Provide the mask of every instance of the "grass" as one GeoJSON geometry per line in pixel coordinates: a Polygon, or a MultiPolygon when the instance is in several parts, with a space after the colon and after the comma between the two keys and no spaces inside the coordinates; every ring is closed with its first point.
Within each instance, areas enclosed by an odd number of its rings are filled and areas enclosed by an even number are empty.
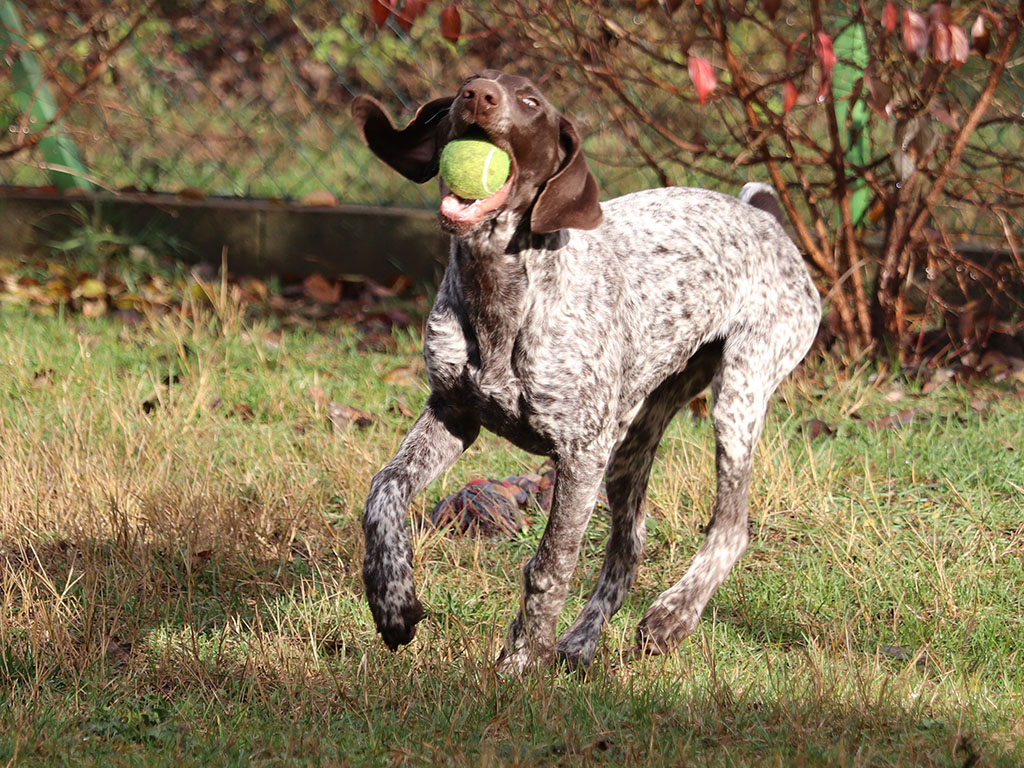
{"type": "MultiPolygon", "coordinates": [[[[648,553],[632,595],[608,629],[594,667],[584,679],[557,669],[518,680],[498,678],[491,664],[516,602],[519,568],[537,544],[539,524],[508,540],[480,541],[427,533],[415,540],[419,590],[429,613],[414,643],[393,655],[379,642],[361,595],[359,512],[371,475],[391,456],[425,397],[417,333],[401,333],[394,353],[360,352],[355,329],[345,324],[281,328],[272,320],[246,321],[226,293],[213,302],[127,324],[109,317],[37,316],[24,307],[0,307],[0,763],[15,765],[668,765],[1019,766],[1024,759],[1024,401],[1011,386],[942,387],[927,397],[889,373],[811,362],[783,386],[772,407],[759,453],[751,500],[753,544],[711,604],[697,632],[671,657],[619,663],[646,605],[681,574],[699,539],[713,493],[713,448],[708,420],[678,419],[664,443],[654,476],[648,553]],[[332,429],[327,402],[355,405],[376,417],[367,428],[332,429]],[[873,419],[917,408],[910,425],[875,430],[873,419]],[[827,421],[838,434],[812,440],[800,426],[810,417],[827,421]],[[421,374],[411,379],[388,375],[408,366],[421,374]]],[[[539,461],[487,436],[414,503],[415,515],[474,476],[505,476],[535,468],[539,461]]],[[[599,566],[607,523],[599,511],[591,526],[564,619],[580,607],[599,566]]]]}

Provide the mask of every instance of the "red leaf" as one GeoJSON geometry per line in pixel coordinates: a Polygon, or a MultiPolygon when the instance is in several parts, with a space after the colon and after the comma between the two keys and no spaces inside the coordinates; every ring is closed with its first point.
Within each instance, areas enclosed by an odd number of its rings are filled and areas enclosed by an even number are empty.
{"type": "Polygon", "coordinates": [[[834,53],[832,41],[829,35],[823,31],[819,31],[817,34],[816,53],[822,64],[823,74],[826,77],[830,77],[836,61],[836,57],[834,53]]]}
{"type": "Polygon", "coordinates": [[[707,95],[714,91],[717,85],[717,81],[714,75],[710,62],[705,58],[694,56],[690,56],[688,62],[688,69],[689,75],[696,89],[700,104],[704,105],[707,95]]]}
{"type": "Polygon", "coordinates": [[[979,14],[972,27],[971,34],[971,44],[983,57],[987,54],[990,48],[991,40],[989,31],[983,16],[979,14]]]}
{"type": "Polygon", "coordinates": [[[895,5],[890,1],[886,2],[881,15],[881,23],[884,29],[889,32],[893,32],[896,28],[898,15],[895,5]]]}
{"type": "Polygon", "coordinates": [[[825,98],[825,96],[830,87],[832,71],[836,62],[836,57],[833,50],[832,41],[828,34],[823,31],[819,31],[816,36],[816,53],[822,65],[822,78],[817,100],[820,104],[825,98]]]}
{"type": "Polygon", "coordinates": [[[765,12],[771,20],[775,19],[781,4],[781,0],[761,0],[761,5],[765,12]]]}
{"type": "Polygon", "coordinates": [[[398,22],[404,31],[408,33],[416,20],[424,11],[427,4],[427,0],[406,0],[401,12],[396,13],[398,22]]]}
{"type": "Polygon", "coordinates": [[[798,91],[795,85],[791,81],[787,80],[784,87],[784,113],[789,113],[796,103],[798,96],[798,91]]]}
{"type": "Polygon", "coordinates": [[[929,39],[926,21],[922,15],[909,9],[905,9],[902,18],[902,34],[905,48],[913,59],[921,58],[927,51],[929,39]]]}
{"type": "Polygon", "coordinates": [[[951,35],[949,27],[943,23],[934,23],[931,29],[932,50],[935,60],[941,63],[945,63],[949,61],[951,57],[951,35]]]}
{"type": "Polygon", "coordinates": [[[454,43],[458,41],[461,35],[461,18],[458,9],[454,3],[448,5],[442,12],[440,18],[440,25],[442,36],[454,43]]]}
{"type": "Polygon", "coordinates": [[[391,14],[391,9],[390,5],[382,0],[370,0],[370,15],[378,29],[384,26],[391,14]]]}
{"type": "Polygon", "coordinates": [[[793,42],[788,46],[786,54],[786,59],[787,63],[791,61],[792,57],[800,43],[806,35],[806,32],[801,32],[793,42]]]}
{"type": "Polygon", "coordinates": [[[949,6],[944,3],[933,3],[929,8],[928,13],[928,17],[933,25],[947,25],[951,23],[951,14],[949,6]]]}
{"type": "Polygon", "coordinates": [[[964,29],[957,25],[953,25],[949,27],[951,37],[951,61],[958,67],[965,63],[969,54],[970,46],[967,35],[964,29]]]}
{"type": "Polygon", "coordinates": [[[870,72],[866,72],[864,76],[864,82],[868,92],[866,101],[869,107],[879,114],[886,117],[891,117],[893,109],[892,96],[892,89],[883,81],[870,72]]]}

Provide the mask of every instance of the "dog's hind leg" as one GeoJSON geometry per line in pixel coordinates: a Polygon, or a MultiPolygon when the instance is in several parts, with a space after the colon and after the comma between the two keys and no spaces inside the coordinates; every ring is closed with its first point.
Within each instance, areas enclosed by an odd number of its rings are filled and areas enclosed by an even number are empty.
{"type": "Polygon", "coordinates": [[[459,457],[478,435],[479,427],[475,421],[457,414],[446,413],[431,400],[403,442],[396,456],[373,478],[362,519],[366,545],[363,572],[366,594],[376,626],[386,644],[393,650],[411,641],[424,611],[415,593],[412,566],[412,551],[405,525],[406,510],[412,498],[459,457]]]}
{"type": "Polygon", "coordinates": [[[646,494],[651,470],[658,446],[668,425],[677,412],[709,385],[720,358],[722,345],[717,342],[704,346],[692,357],[683,371],[670,377],[649,395],[610,459],[606,476],[606,488],[612,522],[603,565],[594,588],[580,616],[558,641],[557,650],[559,657],[572,667],[589,665],[595,652],[603,626],[621,606],[634,581],[645,543],[646,494]]]}
{"type": "Polygon", "coordinates": [[[638,650],[648,653],[663,653],[669,651],[694,630],[707,603],[746,548],[749,540],[747,504],[753,454],[762,429],[769,398],[781,379],[800,358],[793,359],[792,364],[782,362],[770,342],[754,341],[746,347],[731,338],[724,351],[722,365],[712,382],[713,416],[716,444],[717,495],[711,520],[706,529],[706,537],[687,572],[679,582],[661,594],[646,612],[637,629],[638,650]]]}

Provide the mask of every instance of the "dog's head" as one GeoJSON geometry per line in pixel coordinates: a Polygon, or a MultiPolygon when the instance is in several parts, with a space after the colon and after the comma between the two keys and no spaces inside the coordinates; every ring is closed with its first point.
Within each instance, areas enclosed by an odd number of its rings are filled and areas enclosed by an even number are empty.
{"type": "Polygon", "coordinates": [[[481,133],[511,156],[511,173],[506,183],[491,197],[473,201],[458,198],[442,183],[441,220],[446,229],[460,235],[468,232],[505,211],[520,219],[528,215],[531,232],[542,234],[569,228],[593,229],[602,222],[597,185],[582,154],[579,135],[571,122],[558,113],[528,78],[487,70],[466,80],[454,97],[440,98],[421,107],[408,127],[398,131],[378,102],[369,96],[359,96],[352,105],[353,120],[371,150],[394,169],[415,182],[424,183],[438,174],[440,152],[446,143],[468,134],[481,133]]]}

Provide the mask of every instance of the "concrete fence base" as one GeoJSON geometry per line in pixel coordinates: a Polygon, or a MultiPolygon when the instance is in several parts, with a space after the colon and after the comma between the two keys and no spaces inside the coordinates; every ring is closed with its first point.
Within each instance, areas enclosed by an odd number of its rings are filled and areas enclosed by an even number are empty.
{"type": "Polygon", "coordinates": [[[271,201],[228,198],[183,199],[173,195],[132,193],[65,195],[0,187],[0,255],[18,255],[35,246],[67,235],[82,219],[82,211],[90,217],[99,214],[103,222],[124,236],[150,229],[166,233],[187,246],[184,260],[219,264],[225,248],[230,271],[237,274],[302,276],[316,272],[327,275],[360,274],[384,283],[399,272],[421,283],[435,283],[444,269],[448,252],[448,237],[440,231],[435,213],[429,211],[340,205],[318,207],[271,201]]]}

